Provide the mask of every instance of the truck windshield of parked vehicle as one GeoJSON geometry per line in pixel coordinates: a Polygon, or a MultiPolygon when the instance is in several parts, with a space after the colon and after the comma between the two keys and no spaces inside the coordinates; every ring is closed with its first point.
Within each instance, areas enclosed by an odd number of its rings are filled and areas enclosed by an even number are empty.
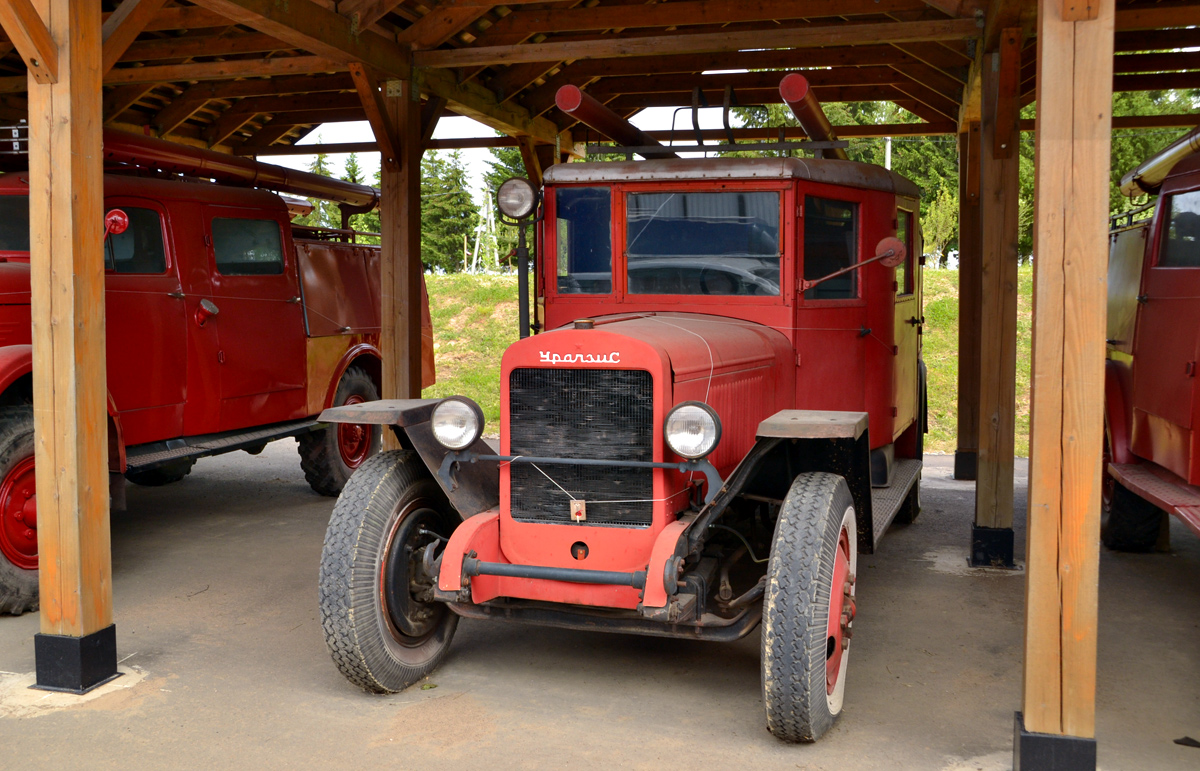
{"type": "Polygon", "coordinates": [[[1170,217],[1165,231],[1163,245],[1158,267],[1200,267],[1200,190],[1170,196],[1170,217]]]}
{"type": "Polygon", "coordinates": [[[282,243],[279,224],[273,220],[230,218],[213,218],[212,223],[213,245],[217,269],[220,274],[229,276],[248,275],[270,275],[283,273],[282,243]]]}
{"type": "Polygon", "coordinates": [[[28,252],[30,248],[29,201],[27,195],[0,195],[0,251],[7,252],[28,252]]]}
{"type": "Polygon", "coordinates": [[[574,187],[557,189],[556,194],[557,287],[559,294],[609,294],[612,290],[611,193],[609,187],[574,187]]]}
{"type": "MultiPolygon", "coordinates": [[[[805,280],[816,280],[852,265],[858,260],[857,238],[856,203],[808,196],[805,201],[804,218],[804,246],[803,259],[805,280]]],[[[852,271],[822,283],[806,291],[804,297],[808,300],[849,299],[857,297],[856,271],[852,271]]]]}
{"type": "Polygon", "coordinates": [[[716,295],[778,296],[780,292],[780,193],[774,191],[732,192],[673,192],[629,193],[626,199],[626,247],[629,294],[716,295]]]}
{"type": "Polygon", "coordinates": [[[167,270],[161,222],[158,212],[148,208],[122,207],[129,219],[129,227],[121,234],[111,233],[105,241],[105,255],[106,269],[118,273],[159,274],[167,270]]]}

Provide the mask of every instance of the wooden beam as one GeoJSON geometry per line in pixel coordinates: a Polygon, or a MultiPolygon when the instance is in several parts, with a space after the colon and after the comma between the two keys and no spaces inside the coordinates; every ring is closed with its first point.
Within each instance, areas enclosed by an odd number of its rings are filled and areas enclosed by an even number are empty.
{"type": "Polygon", "coordinates": [[[1200,51],[1181,51],[1169,53],[1127,54],[1114,56],[1113,73],[1155,73],[1188,70],[1200,70],[1200,51]]]}
{"type": "MultiPolygon", "coordinates": [[[[29,156],[34,425],[38,528],[41,634],[35,640],[35,652],[40,664],[49,635],[97,640],[112,633],[112,589],[109,520],[109,485],[105,361],[105,292],[102,239],[103,199],[100,10],[94,0],[38,0],[51,37],[61,43],[57,83],[41,84],[31,74],[29,85],[30,147],[29,156]]],[[[116,674],[115,647],[109,656],[83,665],[103,665],[102,675],[116,674]]],[[[78,640],[84,658],[97,656],[78,640]]],[[[38,667],[40,685],[54,685],[42,680],[43,666],[38,667]]]]}
{"type": "Polygon", "coordinates": [[[273,122],[261,128],[256,132],[245,142],[236,147],[244,155],[253,155],[257,151],[265,150],[273,145],[277,141],[285,136],[294,129],[296,125],[286,125],[273,122]]]}
{"type": "Polygon", "coordinates": [[[349,19],[310,0],[289,0],[285,3],[274,0],[194,0],[195,4],[221,14],[235,23],[244,25],[319,56],[346,63],[359,61],[390,77],[408,77],[410,70],[410,54],[401,46],[376,34],[362,34],[349,19]]]}
{"type": "Polygon", "coordinates": [[[522,106],[510,103],[501,104],[494,95],[483,86],[472,82],[460,82],[451,72],[443,70],[421,71],[421,88],[427,93],[447,100],[449,108],[457,114],[469,117],[503,133],[511,135],[528,135],[552,144],[560,129],[554,123],[544,118],[534,116],[522,106]]]}
{"type": "Polygon", "coordinates": [[[536,189],[542,189],[542,163],[537,153],[534,141],[527,137],[518,139],[518,145],[525,170],[526,176],[536,189]]]}
{"type": "Polygon", "coordinates": [[[40,84],[57,83],[59,51],[41,15],[29,0],[8,0],[0,3],[0,24],[25,63],[34,82],[40,84]]]}
{"type": "Polygon", "coordinates": [[[832,67],[884,65],[911,63],[918,59],[890,45],[864,45],[799,49],[785,49],[664,55],[651,58],[602,58],[575,62],[563,69],[582,81],[594,77],[639,76],[669,73],[698,73],[713,69],[784,70],[832,67]]]}
{"type": "MultiPolygon", "coordinates": [[[[1117,11],[1115,15],[1115,29],[1123,31],[1136,30],[1156,30],[1172,28],[1194,27],[1200,25],[1200,5],[1173,5],[1169,6],[1148,6],[1117,11]]],[[[1090,0],[1094,5],[1103,0],[1090,0]]]]}
{"type": "Polygon", "coordinates": [[[993,134],[993,145],[991,149],[994,158],[1010,158],[1016,150],[1016,143],[1009,140],[1017,135],[1017,123],[1019,116],[1021,31],[1019,27],[1002,29],[999,43],[996,105],[995,116],[996,128],[993,134]]]}
{"type": "Polygon", "coordinates": [[[981,128],[979,123],[971,123],[958,136],[959,158],[959,215],[958,258],[959,274],[957,406],[957,424],[954,478],[960,480],[976,480],[979,442],[979,406],[981,369],[980,348],[982,277],[982,241],[980,213],[981,128]]]}
{"type": "Polygon", "coordinates": [[[352,19],[358,29],[365,29],[374,24],[395,8],[402,4],[403,0],[345,0],[337,7],[340,13],[352,19]]]}
{"type": "Polygon", "coordinates": [[[1038,21],[1038,122],[1035,169],[1035,237],[1038,247],[1034,279],[1034,301],[1037,313],[1033,342],[1028,540],[1026,571],[1025,659],[1022,702],[1025,728],[1032,732],[1094,737],[1098,584],[1103,426],[1104,377],[1110,142],[1113,0],[1100,0],[1095,21],[1065,21],[1059,1],[1041,0],[1038,21]]]}
{"type": "Polygon", "coordinates": [[[165,59],[185,59],[202,56],[227,56],[254,53],[264,53],[290,49],[289,45],[269,35],[254,33],[249,33],[175,37],[137,41],[130,45],[118,61],[142,62],[165,59]]]}
{"type": "MultiPolygon", "coordinates": [[[[868,86],[828,86],[814,87],[813,92],[822,103],[832,102],[893,101],[907,99],[906,95],[897,90],[895,86],[872,85],[868,86]]],[[[666,93],[619,95],[606,103],[616,111],[645,109],[651,107],[675,107],[691,105],[693,94],[691,90],[666,93]]],[[[765,104],[777,104],[779,100],[779,89],[744,89],[738,93],[739,104],[746,106],[765,104]]],[[[710,90],[702,93],[709,105],[722,105],[724,96],[723,90],[710,90]]],[[[947,117],[938,113],[937,122],[944,121],[947,117]]]]}
{"type": "Polygon", "coordinates": [[[102,59],[102,72],[109,71],[138,36],[148,25],[164,4],[166,0],[123,0],[116,10],[104,21],[102,29],[103,46],[102,59]]]}
{"type": "MultiPolygon", "coordinates": [[[[982,161],[980,200],[982,227],[981,361],[987,363],[981,373],[978,472],[975,525],[980,528],[1012,531],[1013,507],[1015,420],[1015,375],[1017,304],[1019,154],[998,158],[991,152],[996,143],[1000,64],[997,54],[984,54],[983,80],[982,161]]],[[[1011,124],[1007,135],[998,140],[1014,147],[1018,139],[1016,124],[1011,124]]]]}
{"type": "Polygon", "coordinates": [[[1176,29],[1149,30],[1134,32],[1116,32],[1113,49],[1118,52],[1169,51],[1200,46],[1200,28],[1180,28],[1176,29]]]}
{"type": "Polygon", "coordinates": [[[400,138],[389,118],[387,108],[377,80],[362,64],[354,63],[350,65],[350,75],[354,82],[358,97],[381,152],[381,162],[386,167],[396,171],[401,159],[401,151],[400,138]]]}
{"type": "Polygon", "coordinates": [[[435,8],[397,35],[397,41],[403,45],[409,45],[416,49],[427,48],[435,48],[441,45],[487,12],[490,8],[479,6],[460,6],[448,5],[435,8]]]}
{"type": "Polygon", "coordinates": [[[384,95],[388,118],[399,134],[400,154],[397,165],[382,167],[380,212],[382,231],[381,259],[382,321],[380,348],[383,360],[382,398],[419,398],[421,394],[421,290],[423,269],[421,259],[420,130],[420,104],[412,81],[399,81],[396,95],[384,95]]]}
{"type": "MultiPolygon", "coordinates": [[[[608,57],[651,56],[741,50],[747,48],[802,48],[967,39],[979,35],[974,20],[953,20],[826,25],[780,30],[760,30],[628,38],[596,39],[507,46],[488,46],[415,52],[413,62],[420,67],[448,68],[549,61],[582,60],[608,57]]],[[[218,0],[200,0],[208,4],[218,0]]]]}
{"type": "MultiPolygon", "coordinates": [[[[239,155],[286,156],[322,154],[372,153],[380,151],[376,142],[354,142],[302,145],[277,145],[264,150],[257,150],[243,146],[234,149],[233,154],[239,155]]],[[[465,149],[481,149],[518,146],[518,140],[511,137],[483,137],[481,138],[463,138],[431,139],[424,143],[424,149],[442,150],[465,149]]]]}
{"type": "MultiPolygon", "coordinates": [[[[256,60],[243,60],[140,67],[113,68],[104,77],[104,85],[115,85],[135,83],[159,83],[183,81],[224,80],[246,77],[262,77],[343,72],[348,68],[346,64],[314,56],[298,56],[256,60]]],[[[25,77],[0,77],[0,93],[18,93],[26,90],[25,77]]]]}
{"type": "Polygon", "coordinates": [[[347,90],[353,88],[352,80],[344,74],[320,77],[256,79],[224,83],[203,82],[192,85],[181,93],[151,119],[150,123],[157,128],[161,137],[175,130],[212,99],[281,95],[289,93],[316,93],[347,90]]]}
{"type": "Polygon", "coordinates": [[[422,104],[420,119],[421,125],[421,142],[423,147],[428,148],[432,141],[432,137],[441,116],[447,104],[447,99],[432,96],[422,104]]]}
{"type": "Polygon", "coordinates": [[[153,90],[156,84],[133,84],[114,88],[104,95],[102,106],[102,113],[106,123],[113,121],[147,94],[153,90]]]}

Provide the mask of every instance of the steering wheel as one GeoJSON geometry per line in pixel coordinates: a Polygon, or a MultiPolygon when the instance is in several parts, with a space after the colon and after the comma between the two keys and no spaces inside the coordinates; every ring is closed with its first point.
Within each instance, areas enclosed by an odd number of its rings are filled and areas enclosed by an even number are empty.
{"type": "Polygon", "coordinates": [[[705,267],[700,274],[699,281],[701,293],[707,295],[736,295],[743,294],[741,280],[727,272],[705,267]]]}

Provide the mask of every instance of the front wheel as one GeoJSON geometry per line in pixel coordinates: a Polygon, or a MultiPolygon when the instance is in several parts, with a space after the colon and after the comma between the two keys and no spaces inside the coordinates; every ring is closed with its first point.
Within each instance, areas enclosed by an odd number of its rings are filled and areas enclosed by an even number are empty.
{"type": "Polygon", "coordinates": [[[798,475],[785,498],[777,520],[764,597],[762,641],[762,682],[768,729],[779,739],[794,742],[813,742],[827,732],[842,711],[855,606],[855,580],[857,557],[857,526],[853,502],[844,478],[830,473],[816,472],[798,475]]]}
{"type": "Polygon", "coordinates": [[[370,458],[350,479],[334,507],[324,541],[319,580],[319,605],[325,639],[336,666],[351,682],[372,693],[393,693],[407,688],[436,668],[447,651],[459,619],[445,604],[432,600],[434,582],[423,566],[426,549],[437,549],[441,539],[449,536],[460,519],[418,456],[406,451],[389,451],[370,458]]]}
{"type": "MultiPolygon", "coordinates": [[[[354,472],[381,449],[382,434],[381,427],[377,425],[339,423],[301,435],[298,439],[301,463],[306,479],[314,491],[324,496],[337,496],[354,472]]],[[[364,370],[358,367],[349,367],[340,381],[333,401],[334,406],[344,406],[379,400],[379,394],[374,382],[364,370]]]]}
{"type": "MultiPolygon", "coordinates": [[[[1109,548],[1117,551],[1138,552],[1148,552],[1155,549],[1168,527],[1169,515],[1152,503],[1140,497],[1113,479],[1110,491],[1103,500],[1101,535],[1103,543],[1109,548]]],[[[1109,476],[1107,467],[1104,473],[1109,476]]]]}

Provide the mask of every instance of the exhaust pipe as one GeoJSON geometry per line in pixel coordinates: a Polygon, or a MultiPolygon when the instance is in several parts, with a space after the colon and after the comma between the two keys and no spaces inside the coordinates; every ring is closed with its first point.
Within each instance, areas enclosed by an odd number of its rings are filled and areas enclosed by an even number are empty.
{"type": "MultiPolygon", "coordinates": [[[[837,137],[819,102],[813,94],[806,78],[798,73],[789,73],[780,82],[780,93],[783,100],[789,107],[805,132],[812,141],[836,141],[837,137]]],[[[820,157],[844,160],[850,160],[843,147],[820,151],[820,157]]]]}
{"type": "Polygon", "coordinates": [[[1166,177],[1178,162],[1200,150],[1200,128],[1197,128],[1123,176],[1121,180],[1120,192],[1128,198],[1143,194],[1157,195],[1166,177]]]}
{"type": "Polygon", "coordinates": [[[560,110],[611,139],[620,145],[634,147],[663,147],[661,151],[655,150],[639,153],[648,159],[677,158],[675,153],[597,100],[574,85],[564,85],[556,93],[556,105],[560,110]]]}
{"type": "Polygon", "coordinates": [[[103,134],[103,156],[106,163],[171,172],[214,179],[225,184],[264,188],[277,192],[322,199],[359,208],[368,211],[377,207],[381,193],[374,188],[214,151],[186,146],[160,139],[106,129],[103,134]]]}

